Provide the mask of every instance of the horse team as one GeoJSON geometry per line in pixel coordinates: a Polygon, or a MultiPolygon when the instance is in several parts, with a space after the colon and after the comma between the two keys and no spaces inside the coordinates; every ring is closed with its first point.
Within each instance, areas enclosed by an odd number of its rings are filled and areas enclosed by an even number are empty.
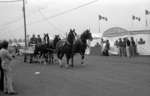
{"type": "Polygon", "coordinates": [[[48,35],[49,34],[44,34],[44,40],[43,44],[39,35],[38,38],[35,38],[35,36],[32,37],[29,43],[29,45],[35,44],[35,48],[33,56],[32,54],[31,57],[30,62],[32,62],[33,57],[44,58],[46,63],[47,62],[54,63],[54,54],[56,54],[55,58],[56,57],[61,68],[62,67],[67,67],[65,68],[73,67],[74,65],[74,56],[77,52],[78,53],[81,55],[81,60],[82,58],[81,64],[85,63],[84,62],[85,55],[85,51],[87,47],[87,40],[88,40],[92,41],[93,39],[92,35],[89,29],[85,30],[80,36],[80,37],[76,39],[77,35],[77,32],[76,34],[75,29],[70,29],[70,31],[66,39],[62,39],[58,36],[60,35],[55,35],[54,39],[52,40],[51,41],[48,35]],[[62,59],[65,55],[67,63],[66,65],[62,64],[62,59]],[[69,63],[70,61],[71,59],[71,64],[69,63]]]}

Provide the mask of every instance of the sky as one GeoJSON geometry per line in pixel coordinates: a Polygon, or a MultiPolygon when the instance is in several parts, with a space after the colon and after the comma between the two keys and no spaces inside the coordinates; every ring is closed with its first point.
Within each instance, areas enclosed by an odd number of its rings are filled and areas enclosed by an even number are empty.
{"type": "MultiPolygon", "coordinates": [[[[31,35],[34,34],[36,35],[39,34],[43,36],[44,33],[48,33],[52,38],[55,34],[60,34],[63,38],[66,34],[66,32],[69,32],[70,28],[75,28],[77,33],[80,34],[86,29],[90,29],[92,33],[102,33],[106,30],[112,27],[121,27],[130,30],[150,29],[150,16],[145,16],[145,9],[149,10],[150,12],[150,0],[26,0],[26,8],[27,30],[27,34],[31,35]],[[102,20],[98,20],[98,15],[100,15],[104,16],[108,18],[108,21],[102,20]],[[67,11],[78,7],[79,6],[89,3],[90,2],[94,2],[86,6],[67,12],[66,12],[67,11]],[[135,20],[134,22],[132,19],[132,15],[134,15],[141,18],[140,22],[135,20]],[[149,21],[149,26],[145,27],[145,19],[146,17],[149,21]],[[58,14],[63,12],[67,13],[60,15],[56,16],[58,14]],[[54,17],[52,18],[53,15],[54,17]],[[100,27],[100,32],[99,30],[100,27]]],[[[22,7],[22,2],[6,3],[4,3],[0,2],[0,39],[5,39],[24,38],[23,16],[22,7]]],[[[3,1],[11,1],[9,0],[0,0],[3,1]]]]}

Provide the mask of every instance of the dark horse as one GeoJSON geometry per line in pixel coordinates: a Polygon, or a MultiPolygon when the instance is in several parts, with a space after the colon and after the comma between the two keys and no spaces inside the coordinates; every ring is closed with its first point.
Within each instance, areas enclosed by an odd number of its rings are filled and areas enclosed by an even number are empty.
{"type": "MultiPolygon", "coordinates": [[[[73,57],[76,53],[80,53],[82,61],[84,60],[85,51],[87,47],[87,40],[91,40],[93,39],[91,34],[90,31],[91,30],[85,30],[81,35],[79,39],[75,40],[75,39],[74,37],[70,38],[69,38],[71,35],[70,36],[68,35],[67,41],[60,40],[56,45],[57,52],[57,56],[59,60],[59,63],[61,67],[63,66],[61,62],[62,59],[65,54],[67,61],[67,67],[66,65],[67,69],[70,65],[72,67],[74,66],[73,61],[73,57]],[[72,63],[73,64],[69,65],[69,60],[72,59],[72,63]]],[[[70,32],[72,31],[76,31],[74,30],[70,30],[70,32]]],[[[82,64],[84,63],[82,62],[81,62],[82,64]]]]}

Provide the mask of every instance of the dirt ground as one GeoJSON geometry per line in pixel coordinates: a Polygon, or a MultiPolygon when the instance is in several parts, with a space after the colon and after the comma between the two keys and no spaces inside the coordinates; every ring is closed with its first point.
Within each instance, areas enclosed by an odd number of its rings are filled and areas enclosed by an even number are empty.
{"type": "MultiPolygon", "coordinates": [[[[18,93],[19,94],[15,96],[150,96],[150,57],[142,57],[127,58],[115,56],[106,57],[102,56],[87,56],[86,59],[86,64],[81,66],[80,61],[80,57],[76,55],[75,60],[75,67],[72,69],[60,68],[58,65],[54,64],[48,64],[48,65],[33,63],[35,64],[24,63],[23,61],[23,57],[17,57],[13,62],[13,77],[15,88],[15,89],[18,93]]],[[[8,96],[1,93],[0,93],[0,96],[8,96]]],[[[63,60],[64,65],[65,64],[66,60],[63,60]]]]}

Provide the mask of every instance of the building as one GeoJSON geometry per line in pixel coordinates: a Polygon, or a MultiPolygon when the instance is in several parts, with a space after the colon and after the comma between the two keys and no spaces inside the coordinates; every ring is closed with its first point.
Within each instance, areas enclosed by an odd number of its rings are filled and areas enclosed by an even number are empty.
{"type": "Polygon", "coordinates": [[[110,48],[111,46],[110,51],[110,53],[114,54],[118,54],[118,50],[114,44],[116,40],[118,40],[120,38],[128,37],[130,40],[130,37],[134,37],[134,39],[137,45],[137,51],[139,55],[150,55],[150,30],[131,30],[129,31],[123,28],[118,27],[115,27],[111,28],[105,31],[102,36],[104,40],[109,40],[110,42],[110,48]]]}

